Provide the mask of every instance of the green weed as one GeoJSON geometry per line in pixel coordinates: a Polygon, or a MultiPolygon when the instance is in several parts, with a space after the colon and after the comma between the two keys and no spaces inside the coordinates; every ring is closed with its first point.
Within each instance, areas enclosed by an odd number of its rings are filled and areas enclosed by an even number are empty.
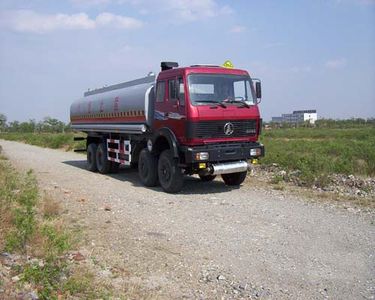
{"type": "Polygon", "coordinates": [[[42,226],[41,231],[42,236],[46,239],[45,248],[46,257],[49,258],[49,257],[53,258],[61,255],[65,252],[69,250],[71,246],[70,241],[69,235],[65,232],[62,232],[52,225],[48,224],[42,226]]]}
{"type": "MultiPolygon", "coordinates": [[[[87,272],[82,265],[82,271],[77,272],[67,259],[67,253],[72,249],[72,245],[77,239],[78,232],[67,231],[59,218],[59,208],[58,203],[48,196],[41,197],[38,192],[37,183],[33,172],[29,171],[23,175],[16,172],[11,166],[9,162],[0,155],[0,251],[6,250],[11,253],[20,253],[31,258],[37,258],[32,262],[18,263],[12,267],[12,272],[21,278],[21,282],[33,286],[38,292],[39,299],[58,299],[60,294],[65,299],[71,297],[81,299],[105,299],[112,298],[108,288],[94,285],[94,276],[87,272]]],[[[0,285],[5,283],[0,280],[0,285]]]]}
{"type": "Polygon", "coordinates": [[[284,180],[283,176],[276,174],[271,178],[270,183],[275,184],[277,184],[283,181],[284,180]]]}
{"type": "Polygon", "coordinates": [[[91,282],[93,281],[93,277],[92,274],[91,274],[85,273],[87,274],[79,274],[79,276],[75,276],[71,277],[67,280],[63,286],[63,289],[71,294],[76,294],[85,293],[88,291],[91,286],[91,282]]]}
{"type": "Polygon", "coordinates": [[[4,133],[0,133],[0,139],[3,139],[13,141],[18,141],[37,146],[55,149],[64,149],[69,151],[75,148],[85,148],[85,141],[73,141],[74,135],[73,133],[32,133],[10,132],[6,132],[4,133]]]}
{"type": "Polygon", "coordinates": [[[7,207],[11,210],[11,216],[10,221],[13,225],[6,235],[5,240],[5,250],[10,252],[19,251],[24,252],[26,248],[26,244],[32,236],[36,229],[35,210],[35,206],[37,202],[38,194],[35,178],[30,170],[27,174],[20,177],[10,168],[8,173],[4,163],[1,169],[1,174],[4,180],[4,184],[1,190],[2,197],[1,198],[1,204],[7,207]]]}
{"type": "Polygon", "coordinates": [[[66,267],[66,263],[57,259],[48,259],[44,264],[40,265],[35,263],[31,264],[27,264],[24,268],[22,275],[22,281],[30,283],[39,286],[38,295],[41,299],[50,299],[57,298],[56,292],[58,291],[60,285],[60,281],[66,267]]]}
{"type": "Polygon", "coordinates": [[[366,127],[360,128],[333,129],[325,128],[301,128],[273,129],[265,132],[261,138],[266,148],[266,155],[261,161],[262,164],[268,164],[277,163],[284,169],[289,171],[296,170],[300,171],[299,177],[303,185],[310,185],[315,184],[319,186],[323,186],[329,183],[329,175],[334,173],[345,174],[353,174],[367,176],[375,176],[375,127],[366,127]]]}
{"type": "Polygon", "coordinates": [[[285,190],[285,185],[284,185],[280,183],[276,184],[275,184],[272,186],[274,190],[278,190],[281,191],[285,190]]]}

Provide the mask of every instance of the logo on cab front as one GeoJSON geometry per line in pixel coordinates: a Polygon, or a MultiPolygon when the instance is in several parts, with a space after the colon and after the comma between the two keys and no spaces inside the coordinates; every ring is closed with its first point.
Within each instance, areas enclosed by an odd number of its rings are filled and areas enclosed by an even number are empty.
{"type": "Polygon", "coordinates": [[[234,125],[231,123],[229,122],[225,124],[224,127],[224,131],[225,135],[229,135],[228,136],[233,134],[234,130],[234,125]]]}

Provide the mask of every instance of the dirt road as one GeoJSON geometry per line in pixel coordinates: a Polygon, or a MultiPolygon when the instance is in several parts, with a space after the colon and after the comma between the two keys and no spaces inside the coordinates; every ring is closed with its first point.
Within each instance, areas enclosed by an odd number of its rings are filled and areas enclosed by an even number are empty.
{"type": "Polygon", "coordinates": [[[136,170],[124,169],[115,175],[102,175],[85,171],[85,156],[69,152],[47,149],[1,140],[0,144],[6,156],[19,168],[34,170],[41,187],[60,200],[65,209],[65,215],[72,225],[81,226],[85,235],[84,245],[81,250],[87,258],[101,264],[103,271],[99,276],[107,277],[116,288],[130,283],[140,285],[142,290],[164,299],[179,298],[230,299],[234,298],[289,299],[375,299],[375,237],[374,214],[351,209],[337,208],[330,204],[320,204],[286,195],[278,191],[259,189],[251,185],[251,178],[239,189],[228,188],[219,180],[209,183],[200,182],[197,178],[188,178],[182,192],[177,195],[166,194],[159,188],[147,188],[140,186],[136,170]],[[115,268],[127,271],[120,276],[110,276],[115,268]]]}

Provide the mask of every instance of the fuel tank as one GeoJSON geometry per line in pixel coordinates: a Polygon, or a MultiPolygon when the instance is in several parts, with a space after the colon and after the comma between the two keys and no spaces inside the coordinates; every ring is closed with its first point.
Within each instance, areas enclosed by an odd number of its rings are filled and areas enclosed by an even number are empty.
{"type": "Polygon", "coordinates": [[[145,131],[145,128],[152,125],[153,117],[153,103],[155,80],[156,76],[153,75],[131,81],[105,87],[90,91],[84,93],[84,97],[73,102],[70,108],[70,117],[72,128],[82,131],[108,131],[136,133],[139,128],[140,133],[145,131]]]}

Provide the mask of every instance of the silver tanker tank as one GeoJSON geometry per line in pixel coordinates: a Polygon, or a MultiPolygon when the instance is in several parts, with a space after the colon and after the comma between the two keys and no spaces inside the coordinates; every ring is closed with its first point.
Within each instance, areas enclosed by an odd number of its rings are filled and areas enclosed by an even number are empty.
{"type": "Polygon", "coordinates": [[[146,77],[90,91],[84,93],[84,97],[73,102],[70,108],[70,118],[73,129],[88,132],[98,131],[103,132],[142,133],[146,131],[148,126],[152,126],[153,116],[153,103],[155,79],[156,75],[151,75],[146,77]]]}

